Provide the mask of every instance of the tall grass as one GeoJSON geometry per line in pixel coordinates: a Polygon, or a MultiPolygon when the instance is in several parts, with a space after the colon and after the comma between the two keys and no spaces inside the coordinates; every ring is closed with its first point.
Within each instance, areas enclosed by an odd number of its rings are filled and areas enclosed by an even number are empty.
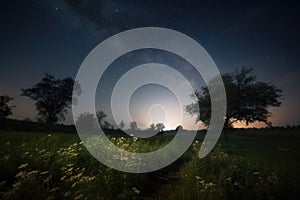
{"type": "MultiPolygon", "coordinates": [[[[299,141],[298,137],[279,139],[257,135],[255,137],[239,134],[233,135],[230,141],[221,141],[217,148],[202,160],[197,157],[201,142],[197,139],[188,151],[177,161],[171,165],[158,171],[144,174],[133,174],[120,172],[105,166],[92,157],[75,134],[48,134],[24,132],[0,132],[0,199],[7,199],[296,199],[299,194],[299,179],[297,175],[299,163],[296,159],[299,157],[299,149],[296,145],[299,141]],[[277,149],[289,145],[290,151],[282,151],[277,149]],[[286,162],[280,165],[282,161],[286,162]]],[[[135,152],[145,152],[157,149],[166,144],[170,138],[162,137],[149,141],[120,137],[109,138],[120,147],[135,152]]]]}
{"type": "MultiPolygon", "coordinates": [[[[180,180],[177,183],[165,186],[160,192],[163,198],[168,195],[170,199],[292,199],[297,197],[296,190],[291,188],[286,178],[281,176],[275,172],[268,169],[258,168],[254,165],[251,160],[241,156],[229,155],[223,152],[220,146],[205,158],[200,160],[196,155],[179,171],[180,180]]],[[[198,149],[198,143],[195,143],[193,148],[198,149]]]]}

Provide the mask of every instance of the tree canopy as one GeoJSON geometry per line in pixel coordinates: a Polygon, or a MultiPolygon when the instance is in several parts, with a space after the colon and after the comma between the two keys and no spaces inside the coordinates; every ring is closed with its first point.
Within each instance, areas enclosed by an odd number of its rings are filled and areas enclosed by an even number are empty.
{"type": "MultiPolygon", "coordinates": [[[[271,122],[267,120],[271,116],[270,107],[277,107],[281,105],[281,101],[280,100],[282,91],[272,83],[268,83],[256,80],[256,76],[252,74],[253,69],[251,68],[242,67],[240,70],[237,70],[233,73],[226,73],[222,75],[227,97],[227,108],[224,126],[226,128],[232,127],[234,123],[238,121],[244,122],[247,124],[257,122],[263,122],[270,126],[271,126],[271,122]]],[[[200,121],[207,125],[209,125],[211,113],[211,102],[208,87],[202,87],[200,92],[196,90],[192,96],[196,102],[186,106],[185,110],[188,114],[197,116],[196,122],[200,121]]],[[[213,80],[208,84],[214,84],[214,80],[213,80]]]]}
{"type": "Polygon", "coordinates": [[[107,115],[104,111],[100,110],[102,111],[97,111],[96,114],[98,121],[101,127],[102,126],[104,125],[104,120],[107,116],[107,115]]]}
{"type": "Polygon", "coordinates": [[[120,128],[118,129],[123,129],[126,125],[122,119],[118,126],[120,128]]]}
{"type": "Polygon", "coordinates": [[[2,120],[6,118],[8,116],[12,114],[12,112],[11,111],[13,106],[10,106],[8,105],[11,100],[13,100],[13,98],[9,96],[5,95],[4,96],[0,96],[0,120],[2,120]]]}
{"type": "Polygon", "coordinates": [[[158,123],[154,126],[156,126],[156,128],[159,132],[164,131],[162,130],[166,127],[165,126],[163,123],[158,123]]]}
{"type": "Polygon", "coordinates": [[[137,122],[133,121],[129,123],[131,124],[129,126],[131,131],[137,131],[138,129],[137,122]]]}
{"type": "Polygon", "coordinates": [[[71,104],[72,100],[72,95],[74,82],[73,78],[69,77],[62,79],[58,79],[51,75],[45,74],[41,81],[35,85],[31,88],[26,89],[22,89],[22,96],[26,96],[30,98],[35,101],[35,105],[41,120],[47,123],[52,124],[56,123],[61,120],[65,120],[65,115],[67,112],[67,108],[69,108],[71,104]]]}

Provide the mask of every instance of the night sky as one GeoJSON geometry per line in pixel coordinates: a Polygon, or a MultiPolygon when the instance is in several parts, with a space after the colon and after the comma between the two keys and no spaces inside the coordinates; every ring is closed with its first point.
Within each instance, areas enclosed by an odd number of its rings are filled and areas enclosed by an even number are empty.
{"type": "MultiPolygon", "coordinates": [[[[9,95],[14,97],[12,104],[16,106],[13,110],[12,118],[23,119],[29,117],[34,119],[36,115],[33,103],[30,99],[20,96],[21,88],[27,88],[32,86],[40,80],[46,72],[61,78],[68,76],[75,77],[82,62],[89,52],[103,40],[115,34],[132,28],[153,26],[173,29],[181,32],[191,37],[200,43],[212,57],[221,72],[233,72],[235,68],[245,66],[252,67],[259,80],[273,83],[283,90],[283,103],[281,107],[272,109],[273,116],[271,120],[275,126],[300,124],[300,115],[299,111],[300,93],[299,81],[300,73],[299,65],[300,27],[299,6],[293,1],[284,1],[276,3],[271,1],[173,1],[110,0],[101,1],[91,0],[67,0],[63,1],[55,0],[48,1],[40,0],[17,1],[13,0],[1,1],[0,14],[0,95],[9,95]]],[[[178,70],[183,61],[169,60],[172,55],[167,55],[163,52],[153,51],[141,53],[136,51],[136,55],[128,55],[114,63],[111,72],[107,72],[106,83],[116,78],[125,69],[119,66],[141,64],[148,59],[159,61],[168,64],[177,65],[178,70]],[[140,56],[136,59],[128,59],[136,56],[140,56]]],[[[99,99],[109,87],[97,91],[99,99]]],[[[65,123],[72,123],[70,111],[65,123]]],[[[137,97],[145,96],[146,87],[137,97]]],[[[159,92],[154,86],[152,91],[159,92]]]]}

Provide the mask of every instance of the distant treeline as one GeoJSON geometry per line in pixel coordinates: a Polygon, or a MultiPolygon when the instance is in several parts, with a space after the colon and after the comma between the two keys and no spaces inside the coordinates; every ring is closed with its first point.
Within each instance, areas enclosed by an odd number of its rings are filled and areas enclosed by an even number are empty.
{"type": "MultiPolygon", "coordinates": [[[[44,132],[48,133],[52,132],[71,133],[76,133],[76,129],[74,125],[54,124],[49,124],[41,122],[36,122],[23,120],[9,119],[4,119],[0,121],[0,130],[15,131],[23,131],[40,132],[44,132]]],[[[236,128],[238,129],[230,128],[233,130],[240,130],[238,131],[245,130],[272,130],[293,129],[300,129],[300,125],[289,125],[285,126],[272,127],[262,128],[236,128]]],[[[126,133],[119,129],[103,128],[103,130],[106,134],[110,134],[115,135],[113,134],[123,135],[121,134],[127,135],[126,133]]],[[[169,130],[167,131],[162,131],[158,133],[158,135],[167,134],[176,134],[176,130],[169,130]]],[[[206,130],[201,130],[197,132],[200,133],[206,133],[206,130]]],[[[187,130],[184,131],[188,132],[187,130]]]]}
{"type": "Polygon", "coordinates": [[[22,131],[41,132],[55,132],[72,133],[76,133],[76,130],[74,125],[54,124],[49,124],[41,122],[36,122],[19,120],[11,119],[5,119],[0,121],[0,130],[18,131],[22,131]]]}
{"type": "MultiPolygon", "coordinates": [[[[24,120],[8,119],[2,119],[4,120],[0,120],[0,130],[13,131],[21,131],[40,132],[51,133],[55,132],[66,133],[76,133],[76,129],[74,125],[54,124],[49,124],[42,122],[37,122],[24,120]]],[[[115,135],[115,134],[120,135],[128,136],[125,132],[119,129],[107,128],[102,127],[102,129],[106,134],[115,135]]],[[[157,133],[157,135],[168,134],[176,134],[177,130],[169,130],[167,131],[161,131],[157,133]]],[[[204,130],[200,131],[198,132],[204,132],[204,130]]]]}

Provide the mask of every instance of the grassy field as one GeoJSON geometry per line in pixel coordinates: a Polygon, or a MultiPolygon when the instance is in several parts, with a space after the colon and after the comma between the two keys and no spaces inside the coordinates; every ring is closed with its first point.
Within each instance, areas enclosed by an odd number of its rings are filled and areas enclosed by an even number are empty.
{"type": "MultiPolygon", "coordinates": [[[[279,130],[236,130],[229,134],[230,138],[227,142],[221,138],[213,152],[203,159],[197,157],[203,136],[199,134],[190,149],[178,160],[171,165],[158,171],[144,174],[132,174],[120,172],[107,167],[100,163],[88,153],[76,134],[19,132],[0,131],[0,157],[1,161],[0,168],[0,199],[7,199],[297,199],[300,194],[300,178],[299,174],[300,164],[300,138],[299,129],[283,129],[279,130]]],[[[112,138],[120,147],[135,151],[146,151],[158,148],[169,140],[167,136],[159,136],[156,141],[146,142],[137,140],[133,142],[130,138],[116,137],[112,138]]]]}

